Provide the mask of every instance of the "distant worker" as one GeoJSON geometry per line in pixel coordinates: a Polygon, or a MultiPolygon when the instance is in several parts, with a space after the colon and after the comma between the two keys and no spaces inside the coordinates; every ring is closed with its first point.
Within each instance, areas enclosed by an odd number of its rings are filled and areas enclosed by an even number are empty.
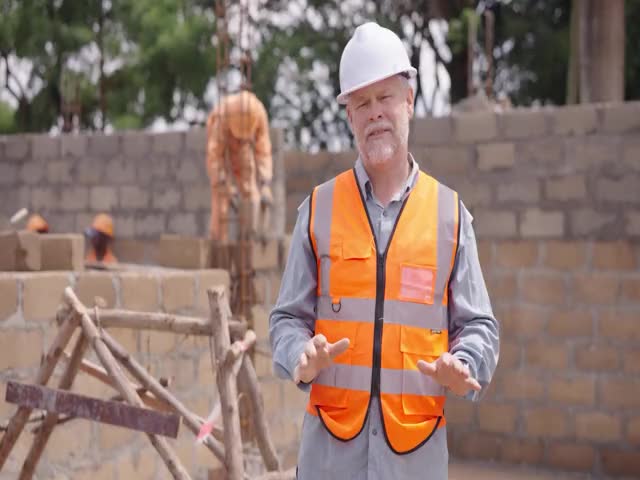
{"type": "Polygon", "coordinates": [[[211,206],[210,237],[215,240],[224,241],[228,239],[228,217],[230,204],[243,206],[245,215],[243,217],[250,227],[251,233],[258,231],[258,216],[261,209],[263,213],[272,203],[271,183],[272,179],[272,154],[267,113],[265,107],[253,93],[244,89],[238,93],[226,96],[210,114],[207,121],[207,152],[206,163],[212,191],[211,206]]]}
{"type": "Polygon", "coordinates": [[[49,233],[49,226],[45,219],[41,215],[37,214],[33,214],[29,217],[26,228],[29,231],[36,233],[49,233]]]}
{"type": "Polygon", "coordinates": [[[84,232],[89,244],[90,248],[86,256],[85,261],[89,262],[116,263],[118,261],[111,249],[111,245],[114,239],[114,233],[113,220],[111,216],[107,214],[101,213],[95,217],[91,226],[87,228],[84,232]]]}

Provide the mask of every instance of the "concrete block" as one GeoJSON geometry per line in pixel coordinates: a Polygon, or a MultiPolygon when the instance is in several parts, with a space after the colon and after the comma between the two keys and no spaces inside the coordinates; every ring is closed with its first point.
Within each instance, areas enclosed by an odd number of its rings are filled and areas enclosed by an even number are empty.
{"type": "Polygon", "coordinates": [[[82,135],[74,134],[62,134],[60,138],[61,144],[61,157],[82,157],[86,154],[88,142],[87,136],[83,134],[82,135]]]}
{"type": "Polygon", "coordinates": [[[114,308],[116,305],[116,295],[113,280],[113,275],[108,272],[86,272],[78,275],[74,289],[80,301],[87,307],[93,307],[97,304],[96,297],[100,297],[106,301],[106,308],[114,308]]]}
{"type": "Polygon", "coordinates": [[[455,140],[459,142],[468,143],[490,140],[496,138],[497,134],[497,124],[496,115],[492,112],[484,112],[480,113],[466,113],[453,116],[454,129],[455,135],[455,140]]]}
{"type": "Polygon", "coordinates": [[[410,127],[410,135],[409,139],[411,145],[426,145],[450,143],[453,136],[453,123],[451,115],[443,117],[432,117],[416,119],[412,120],[410,127]]]}
{"type": "Polygon", "coordinates": [[[127,132],[121,136],[123,153],[126,158],[142,158],[149,152],[151,144],[151,139],[148,133],[140,131],[142,132],[127,132]]]}
{"type": "MultiPolygon", "coordinates": [[[[206,128],[200,127],[194,127],[186,132],[185,137],[185,145],[187,151],[193,152],[204,155],[206,151],[206,145],[207,141],[206,132],[206,128]]],[[[204,162],[204,156],[203,159],[204,162]]]]}
{"type": "Polygon", "coordinates": [[[105,163],[101,160],[94,158],[90,158],[84,157],[77,162],[76,167],[76,177],[78,182],[83,185],[103,184],[105,176],[105,163]]]}
{"type": "Polygon", "coordinates": [[[25,184],[29,185],[33,185],[41,183],[45,178],[46,171],[45,164],[41,161],[37,161],[30,159],[24,162],[21,167],[20,174],[20,178],[25,184]]]}
{"type": "Polygon", "coordinates": [[[486,210],[482,209],[474,212],[474,223],[475,231],[479,237],[494,238],[502,238],[515,237],[517,233],[516,217],[514,212],[502,210],[486,210]]]}
{"type": "Polygon", "coordinates": [[[39,271],[41,268],[41,259],[39,235],[28,231],[2,231],[0,234],[0,271],[39,271]]]}
{"type": "Polygon", "coordinates": [[[194,185],[184,189],[183,192],[185,209],[190,212],[196,210],[205,210],[209,211],[211,207],[211,189],[208,184],[204,185],[194,185]]]}
{"type": "Polygon", "coordinates": [[[521,111],[516,110],[511,112],[507,112],[497,116],[502,134],[505,138],[512,139],[519,139],[537,137],[547,134],[547,111],[526,109],[521,111]]]}
{"type": "Polygon", "coordinates": [[[524,142],[519,143],[516,153],[518,160],[523,164],[535,164],[555,166],[561,165],[565,157],[565,145],[563,139],[555,137],[550,137],[541,139],[524,142]]]}
{"type": "Polygon", "coordinates": [[[117,158],[107,162],[105,172],[107,181],[117,185],[135,182],[136,178],[136,164],[120,158],[117,158]]]}
{"type": "Polygon", "coordinates": [[[582,440],[600,443],[607,442],[614,442],[622,440],[622,428],[620,415],[609,414],[602,412],[578,412],[576,415],[576,436],[578,440],[582,440]]]}
{"type": "Polygon", "coordinates": [[[597,127],[597,113],[596,108],[592,105],[584,106],[571,106],[559,108],[555,110],[552,116],[553,131],[557,134],[562,135],[585,135],[594,132],[597,127]]]}
{"type": "Polygon", "coordinates": [[[69,285],[69,275],[65,273],[49,273],[38,273],[27,275],[22,278],[23,290],[22,302],[24,319],[28,321],[35,320],[48,320],[55,317],[56,310],[62,300],[62,296],[65,288],[69,285]]]}
{"type": "Polygon", "coordinates": [[[519,413],[515,405],[507,403],[494,403],[484,402],[478,406],[478,421],[480,430],[486,432],[510,434],[515,431],[519,413]]]}
{"type": "Polygon", "coordinates": [[[569,214],[571,231],[574,236],[592,236],[608,230],[616,223],[617,214],[613,213],[607,213],[594,210],[590,208],[580,208],[582,209],[572,210],[569,214]]]}
{"type": "Polygon", "coordinates": [[[490,185],[474,181],[462,180],[464,181],[456,181],[455,185],[451,186],[458,191],[460,198],[467,207],[488,206],[491,202],[491,189],[490,185]]]}
{"type": "Polygon", "coordinates": [[[202,159],[198,162],[183,157],[183,158],[179,165],[175,174],[176,179],[181,183],[197,182],[206,177],[207,174],[204,162],[202,159]]]}
{"type": "Polygon", "coordinates": [[[19,169],[17,164],[4,163],[0,163],[0,185],[4,185],[15,184],[18,180],[18,175],[19,169]]]}
{"type": "Polygon", "coordinates": [[[16,278],[11,276],[0,276],[0,322],[7,320],[10,317],[18,310],[19,303],[18,296],[18,283],[16,278]]]}
{"type": "Polygon", "coordinates": [[[141,264],[158,263],[154,260],[157,256],[157,242],[150,240],[139,240],[131,238],[122,238],[118,236],[113,245],[114,253],[119,260],[124,263],[136,263],[141,264]]]}
{"type": "Polygon", "coordinates": [[[478,164],[478,169],[482,171],[490,171],[498,169],[512,168],[515,164],[515,149],[513,143],[492,143],[488,144],[482,144],[477,146],[478,164]]]}
{"type": "Polygon", "coordinates": [[[544,243],[544,256],[543,265],[552,269],[570,271],[583,269],[586,265],[586,244],[582,242],[556,241],[552,241],[544,243]]]}
{"type": "Polygon", "coordinates": [[[118,191],[117,187],[105,186],[93,186],[90,191],[90,208],[95,211],[99,212],[110,211],[118,206],[118,191]]]}
{"type": "Polygon", "coordinates": [[[79,271],[84,269],[84,239],[83,235],[73,234],[50,233],[40,237],[40,241],[42,260],[42,270],[64,270],[79,271]]]}
{"type": "Polygon", "coordinates": [[[21,160],[26,158],[31,151],[32,136],[24,135],[13,135],[6,137],[4,150],[6,158],[10,160],[21,160]]]}
{"type": "Polygon", "coordinates": [[[569,432],[568,418],[564,409],[549,407],[534,407],[524,412],[524,428],[527,435],[531,437],[552,438],[556,438],[565,437],[569,432]]]}
{"type": "Polygon", "coordinates": [[[587,189],[585,175],[571,175],[557,178],[550,178],[545,181],[545,186],[546,198],[550,200],[566,201],[577,200],[584,200],[587,196],[587,189]]]}
{"type": "Polygon", "coordinates": [[[194,307],[194,297],[195,293],[194,276],[189,273],[168,273],[161,279],[162,304],[163,310],[170,313],[192,308],[194,307]]]}
{"type": "Polygon", "coordinates": [[[43,334],[41,330],[28,330],[11,328],[2,330],[2,339],[3,347],[0,351],[0,364],[3,370],[22,368],[35,368],[39,366],[40,362],[40,358],[43,352],[43,334]]]}
{"type": "Polygon", "coordinates": [[[524,213],[520,225],[520,232],[523,237],[563,237],[564,233],[564,213],[556,211],[543,211],[537,208],[529,208],[524,213]]]}
{"type": "Polygon", "coordinates": [[[567,303],[568,294],[565,282],[564,275],[560,273],[548,274],[528,273],[521,278],[520,289],[522,298],[528,302],[540,305],[563,305],[567,303]]]}
{"type": "Polygon", "coordinates": [[[165,235],[160,236],[158,256],[158,262],[161,266],[174,268],[193,269],[202,269],[207,267],[210,244],[209,240],[199,237],[192,237],[177,235],[165,235]]]}
{"type": "Polygon", "coordinates": [[[640,182],[635,176],[626,176],[619,179],[599,178],[596,183],[596,198],[602,202],[615,203],[627,203],[640,204],[640,182]]]}
{"type": "Polygon", "coordinates": [[[197,235],[198,231],[197,219],[195,213],[176,213],[169,215],[168,226],[168,231],[172,233],[186,235],[197,235]]]}
{"type": "Polygon", "coordinates": [[[110,158],[120,153],[120,135],[115,135],[95,134],[90,136],[89,137],[89,150],[91,155],[103,158],[110,158]]]}
{"type": "Polygon", "coordinates": [[[624,139],[626,140],[623,145],[623,160],[626,166],[637,172],[640,172],[640,139],[634,138],[632,139],[624,139]]]}
{"type": "Polygon", "coordinates": [[[89,204],[89,189],[86,187],[81,187],[76,186],[63,189],[61,193],[60,209],[64,211],[81,211],[86,209],[89,204]]]}
{"type": "Polygon", "coordinates": [[[48,160],[54,158],[60,158],[60,137],[53,137],[46,134],[41,134],[32,136],[32,158],[48,160]]]}
{"type": "Polygon", "coordinates": [[[41,270],[41,258],[40,235],[36,233],[25,231],[18,231],[18,243],[17,262],[16,264],[17,270],[24,271],[37,271],[41,270]]]}
{"type": "Polygon", "coordinates": [[[534,241],[516,241],[514,242],[496,242],[496,264],[501,267],[512,269],[530,268],[538,264],[538,243],[534,241]]]}
{"type": "Polygon", "coordinates": [[[592,264],[595,269],[604,270],[620,270],[637,271],[638,263],[636,258],[635,245],[627,241],[616,241],[614,242],[597,242],[593,244],[593,252],[592,264]]]}
{"type": "Polygon", "coordinates": [[[605,447],[600,450],[601,459],[603,471],[606,475],[629,478],[640,478],[640,456],[632,449],[626,449],[611,447],[605,447]]]}
{"type": "Polygon", "coordinates": [[[627,212],[626,217],[626,231],[628,235],[633,236],[640,236],[640,212],[627,212]]]}
{"type": "Polygon", "coordinates": [[[640,130],[640,101],[605,105],[602,108],[602,130],[605,132],[627,132],[640,130]]]}
{"type": "Polygon", "coordinates": [[[621,143],[620,139],[613,136],[608,137],[598,136],[589,136],[584,138],[569,139],[566,143],[566,155],[575,169],[587,170],[597,168],[606,165],[620,165],[621,147],[621,143]]]}
{"type": "Polygon", "coordinates": [[[71,170],[74,165],[72,161],[66,160],[54,160],[47,162],[46,166],[47,172],[47,181],[50,183],[66,184],[72,182],[71,170]]]}
{"type": "Polygon", "coordinates": [[[135,233],[136,237],[151,237],[158,236],[166,232],[165,221],[165,214],[147,214],[137,219],[135,233]]]}
{"type": "Polygon", "coordinates": [[[131,310],[140,311],[153,312],[158,311],[158,305],[159,283],[157,279],[151,275],[132,272],[121,273],[119,277],[122,308],[131,310]]]}
{"type": "Polygon", "coordinates": [[[164,210],[164,211],[177,208],[180,204],[181,200],[181,192],[176,188],[165,188],[167,189],[158,190],[153,192],[152,203],[152,207],[159,210],[164,210]]]}
{"type": "Polygon", "coordinates": [[[429,147],[425,153],[425,160],[426,171],[437,178],[441,175],[450,174],[455,174],[466,175],[469,171],[471,167],[471,160],[472,152],[470,148],[464,147],[429,147]]]}
{"type": "Polygon", "coordinates": [[[555,309],[550,313],[546,331],[550,335],[554,337],[565,337],[569,338],[592,337],[594,328],[593,314],[589,311],[583,308],[571,307],[573,308],[565,308],[555,309]]]}
{"type": "Polygon", "coordinates": [[[514,203],[538,203],[540,199],[540,184],[538,180],[533,179],[519,181],[507,182],[498,185],[497,192],[498,201],[511,204],[514,203]]]}
{"type": "Polygon", "coordinates": [[[152,136],[152,153],[157,154],[172,156],[176,155],[183,150],[184,140],[185,136],[184,132],[168,132],[164,133],[156,134],[152,136]]]}
{"type": "MultiPolygon", "coordinates": [[[[620,291],[620,280],[619,275],[615,274],[593,273],[578,273],[573,276],[572,288],[573,286],[573,303],[579,305],[614,305],[618,299],[620,291]]],[[[620,325],[624,325],[624,321],[620,318],[620,325]]]]}
{"type": "MultiPolygon", "coordinates": [[[[576,349],[575,354],[575,364],[577,368],[586,372],[610,372],[619,371],[621,364],[621,355],[617,348],[603,345],[592,344],[587,347],[576,349]]],[[[594,387],[594,396],[595,394],[595,385],[594,387]]]]}
{"type": "Polygon", "coordinates": [[[260,242],[253,242],[252,247],[252,256],[254,269],[259,270],[279,269],[279,240],[271,239],[264,244],[260,242]]]}
{"type": "Polygon", "coordinates": [[[119,191],[120,207],[124,209],[144,209],[149,206],[150,194],[147,189],[136,186],[120,186],[119,191]]]}
{"type": "Polygon", "coordinates": [[[595,387],[595,380],[593,377],[579,376],[573,377],[560,377],[552,378],[548,385],[549,398],[552,402],[563,405],[576,406],[591,406],[595,405],[596,390],[595,387]]]}
{"type": "Polygon", "coordinates": [[[591,472],[595,464],[596,458],[596,453],[594,448],[590,445],[580,444],[576,444],[574,440],[566,443],[554,442],[549,444],[548,451],[548,457],[547,461],[550,466],[564,470],[591,472]]]}

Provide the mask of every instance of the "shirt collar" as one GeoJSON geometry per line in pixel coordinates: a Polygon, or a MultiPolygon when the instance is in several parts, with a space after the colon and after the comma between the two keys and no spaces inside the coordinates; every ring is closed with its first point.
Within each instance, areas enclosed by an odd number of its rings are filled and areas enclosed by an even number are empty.
{"type": "MultiPolygon", "coordinates": [[[[391,201],[400,201],[405,199],[414,186],[419,170],[419,166],[410,152],[407,157],[411,167],[410,172],[401,189],[392,197],[391,201]]],[[[355,168],[359,185],[362,192],[365,192],[367,200],[373,198],[372,184],[359,155],[355,164],[355,168]]]]}

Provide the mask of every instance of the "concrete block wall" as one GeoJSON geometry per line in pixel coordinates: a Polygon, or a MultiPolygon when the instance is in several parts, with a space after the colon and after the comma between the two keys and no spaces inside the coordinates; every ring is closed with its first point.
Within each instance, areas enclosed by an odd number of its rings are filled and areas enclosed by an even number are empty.
{"type": "MultiPolygon", "coordinates": [[[[15,135],[0,137],[0,225],[22,206],[40,213],[47,219],[53,231],[58,233],[81,232],[88,226],[96,213],[106,211],[114,216],[116,235],[120,238],[156,238],[163,233],[177,233],[187,235],[203,235],[208,233],[210,210],[210,188],[205,166],[206,131],[200,127],[188,131],[153,134],[141,131],[110,135],[90,134],[53,136],[45,135],[15,135]]],[[[275,203],[272,232],[276,235],[284,233],[284,172],[282,168],[283,136],[281,130],[271,129],[274,166],[274,199],[275,203]]]]}
{"type": "MultiPolygon", "coordinates": [[[[472,113],[446,117],[413,120],[410,132],[410,149],[422,169],[458,191],[475,218],[476,233],[482,238],[514,239],[523,238],[594,238],[611,240],[623,237],[640,238],[640,101],[618,104],[598,104],[575,107],[535,110],[517,110],[507,113],[472,113]]],[[[287,200],[287,229],[292,229],[299,204],[311,191],[314,186],[353,166],[357,153],[353,151],[315,154],[287,151],[285,157],[287,200]]]]}
{"type": "MultiPolygon", "coordinates": [[[[15,406],[4,402],[5,386],[8,379],[32,383],[41,357],[56,334],[55,313],[65,287],[71,285],[85,305],[92,305],[96,296],[104,298],[108,307],[202,315],[208,312],[207,287],[215,285],[229,285],[228,272],[221,270],[199,270],[183,271],[157,268],[118,272],[0,273],[0,337],[2,341],[0,352],[0,421],[5,421],[15,412],[15,406]]],[[[38,468],[36,478],[128,480],[133,479],[165,479],[168,473],[144,434],[80,419],[58,426],[49,442],[38,468]]],[[[156,376],[169,378],[171,391],[201,418],[207,416],[217,396],[208,338],[164,333],[111,328],[110,332],[156,376]]],[[[256,352],[256,367],[262,386],[265,406],[273,437],[284,465],[289,467],[295,464],[304,395],[273,377],[268,349],[267,307],[257,306],[254,318],[261,353],[256,352]]],[[[195,445],[193,435],[182,425],[178,439],[169,441],[194,479],[208,479],[209,472],[220,468],[220,464],[206,448],[195,445]]],[[[0,479],[15,479],[33,438],[29,428],[24,432],[0,475],[0,479]]],[[[105,399],[115,395],[115,391],[80,372],[73,387],[76,392],[105,399]]],[[[280,268],[280,251],[276,244],[275,254],[265,259],[261,275],[280,268]]],[[[61,373],[60,367],[48,385],[55,387],[61,373]]],[[[254,458],[250,467],[255,471],[261,467],[259,458],[254,458]]],[[[255,453],[248,443],[248,454],[255,453]]],[[[99,363],[93,354],[89,359],[99,363]]]]}

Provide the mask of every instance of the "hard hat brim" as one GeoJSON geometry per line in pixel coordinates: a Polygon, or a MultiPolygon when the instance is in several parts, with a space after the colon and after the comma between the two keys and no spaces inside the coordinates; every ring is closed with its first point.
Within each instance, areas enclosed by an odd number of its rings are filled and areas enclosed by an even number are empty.
{"type": "Polygon", "coordinates": [[[348,97],[350,94],[360,89],[371,85],[375,83],[400,74],[404,73],[408,73],[410,78],[414,78],[417,74],[417,70],[413,67],[408,68],[410,69],[405,69],[395,72],[389,74],[354,86],[346,91],[342,92],[336,97],[339,104],[346,105],[348,97]]]}

